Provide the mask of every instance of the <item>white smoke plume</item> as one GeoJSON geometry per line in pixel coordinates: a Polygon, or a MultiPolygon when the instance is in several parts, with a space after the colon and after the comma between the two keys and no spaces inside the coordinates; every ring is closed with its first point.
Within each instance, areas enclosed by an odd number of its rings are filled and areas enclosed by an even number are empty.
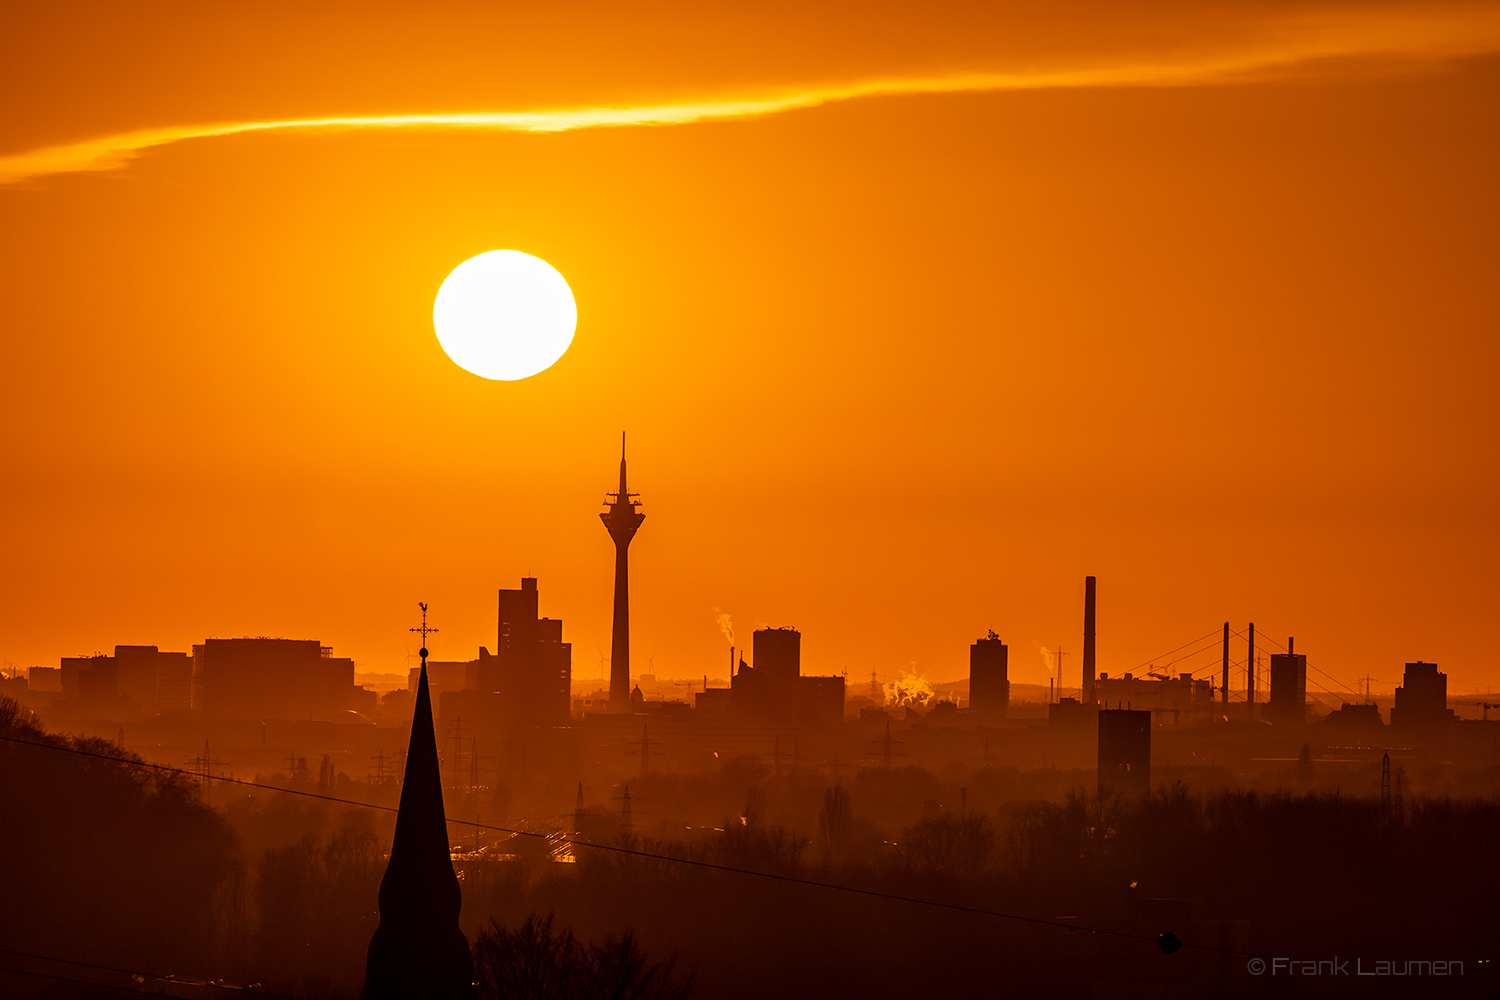
{"type": "Polygon", "coordinates": [[[893,707],[911,706],[915,708],[924,709],[935,699],[935,694],[929,681],[917,671],[914,663],[908,668],[903,668],[901,677],[884,685],[886,705],[893,707]]]}
{"type": "Polygon", "coordinates": [[[1057,656],[1055,652],[1051,651],[1044,646],[1038,645],[1039,652],[1046,669],[1051,676],[1057,677],[1057,656]]]}
{"type": "Polygon", "coordinates": [[[731,646],[735,645],[735,638],[730,616],[727,612],[722,612],[717,606],[712,609],[715,614],[717,623],[721,631],[731,646]]]}

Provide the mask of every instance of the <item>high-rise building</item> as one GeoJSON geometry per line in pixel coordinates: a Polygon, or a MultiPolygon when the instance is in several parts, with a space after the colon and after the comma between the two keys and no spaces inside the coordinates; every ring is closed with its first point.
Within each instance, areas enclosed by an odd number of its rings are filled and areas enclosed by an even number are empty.
{"type": "Polygon", "coordinates": [[[493,655],[481,648],[477,672],[477,690],[482,693],[499,693],[499,712],[505,722],[524,725],[547,725],[567,723],[570,711],[571,667],[571,644],[562,641],[562,620],[539,617],[539,593],[536,578],[522,578],[520,589],[499,590],[497,648],[493,655]]]}
{"type": "Polygon", "coordinates": [[[1394,703],[1390,716],[1393,730],[1423,739],[1435,740],[1445,735],[1454,718],[1454,712],[1446,706],[1447,675],[1437,670],[1437,664],[1418,661],[1405,664],[1403,683],[1395,689],[1394,703]]]}
{"type": "Polygon", "coordinates": [[[163,713],[190,710],[193,682],[193,662],[190,654],[182,652],[159,651],[157,655],[155,686],[157,711],[163,713]]]}
{"type": "Polygon", "coordinates": [[[1008,648],[992,629],[986,637],[978,640],[970,646],[970,714],[983,719],[999,720],[1006,717],[1009,701],[1008,648]]]}
{"type": "Polygon", "coordinates": [[[1287,652],[1283,654],[1272,654],[1269,698],[1262,716],[1275,725],[1286,726],[1301,725],[1306,722],[1306,655],[1294,653],[1294,640],[1289,639],[1287,652]]]}
{"type": "Polygon", "coordinates": [[[845,698],[845,682],[842,676],[805,676],[801,674],[801,633],[791,626],[755,630],[752,636],[753,665],[747,665],[742,658],[731,680],[730,706],[734,714],[744,719],[768,725],[822,727],[842,723],[845,698]]]}
{"type": "Polygon", "coordinates": [[[89,656],[60,658],[61,679],[64,703],[85,709],[115,711],[118,706],[117,670],[114,657],[100,653],[89,656]]]}
{"type": "Polygon", "coordinates": [[[1151,716],[1150,711],[1123,709],[1103,709],[1098,712],[1098,786],[1100,796],[1117,795],[1122,798],[1143,798],[1149,795],[1150,788],[1151,716]]]}
{"type": "Polygon", "coordinates": [[[34,692],[61,693],[61,668],[33,666],[28,669],[29,691],[34,692]]]}
{"type": "Polygon", "coordinates": [[[355,707],[358,701],[354,679],[354,665],[352,659],[332,657],[332,650],[316,640],[294,640],[274,638],[236,638],[232,639],[210,639],[195,648],[195,674],[200,663],[204,711],[216,718],[306,720],[330,720],[355,707]]]}
{"type": "Polygon", "coordinates": [[[91,657],[64,658],[62,662],[66,701],[94,710],[107,710],[114,716],[152,715],[165,711],[190,708],[193,670],[192,661],[187,653],[161,652],[157,646],[139,645],[116,645],[112,656],[97,654],[91,657]]]}
{"type": "Polygon", "coordinates": [[[752,654],[755,674],[760,678],[767,707],[772,715],[779,721],[789,721],[794,718],[797,682],[801,675],[801,633],[790,627],[769,628],[755,630],[752,635],[752,654]]]}
{"type": "Polygon", "coordinates": [[[616,547],[609,706],[612,712],[630,713],[630,663],[628,547],[645,516],[636,509],[641,504],[632,498],[639,495],[628,492],[625,453],[625,437],[622,431],[622,451],[618,491],[607,495],[607,510],[600,515],[616,547]]]}
{"type": "Polygon", "coordinates": [[[118,645],[113,648],[116,668],[116,682],[119,694],[131,709],[153,715],[156,710],[156,683],[157,679],[158,647],[138,645],[118,645]]]}

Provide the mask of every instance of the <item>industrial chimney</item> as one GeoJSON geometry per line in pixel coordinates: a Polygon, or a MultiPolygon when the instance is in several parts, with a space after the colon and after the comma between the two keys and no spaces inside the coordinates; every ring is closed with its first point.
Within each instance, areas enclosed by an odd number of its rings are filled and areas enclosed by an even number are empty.
{"type": "Polygon", "coordinates": [[[1095,619],[1096,579],[1093,575],[1086,577],[1085,594],[1082,678],[1082,702],[1086,705],[1093,705],[1096,701],[1094,686],[1095,678],[1095,619]]]}

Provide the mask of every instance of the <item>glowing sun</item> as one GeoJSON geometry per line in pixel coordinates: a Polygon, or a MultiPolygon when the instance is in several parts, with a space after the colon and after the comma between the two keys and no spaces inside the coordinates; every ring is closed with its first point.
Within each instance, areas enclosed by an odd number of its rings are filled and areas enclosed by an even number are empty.
{"type": "Polygon", "coordinates": [[[434,329],[444,351],[459,366],[472,373],[491,380],[520,380],[544,371],[561,358],[573,340],[577,318],[575,299],[565,279],[554,267],[539,258],[516,250],[493,250],[473,257],[456,266],[439,287],[433,310],[434,329]]]}

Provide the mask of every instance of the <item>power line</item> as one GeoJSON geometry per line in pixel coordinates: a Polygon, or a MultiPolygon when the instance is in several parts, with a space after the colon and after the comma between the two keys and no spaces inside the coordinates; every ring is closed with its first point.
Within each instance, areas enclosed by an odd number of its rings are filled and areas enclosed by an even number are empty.
{"type": "MultiPolygon", "coordinates": [[[[573,846],[590,848],[636,857],[730,873],[752,876],[783,882],[972,913],[1036,924],[1155,943],[1156,938],[1124,932],[1100,929],[974,907],[824,882],[792,876],[733,867],[712,862],[566,838],[554,838],[546,834],[450,818],[446,821],[491,831],[553,840],[573,846]]],[[[183,769],[137,761],[61,746],[0,735],[1,741],[109,760],[124,765],[191,775],[183,769]]],[[[260,785],[241,779],[211,776],[213,780],[299,795],[331,802],[395,812],[397,808],[361,802],[276,786],[260,785]]]]}
{"type": "Polygon", "coordinates": [[[1192,640],[1142,663],[1136,666],[1133,670],[1138,670],[1145,667],[1154,665],[1156,660],[1164,658],[1183,649],[1193,646],[1209,638],[1217,636],[1221,633],[1215,630],[1202,637],[1192,640]]]}
{"type": "MultiPolygon", "coordinates": [[[[451,818],[447,822],[491,831],[531,837],[629,856],[791,884],[1002,919],[1063,930],[1163,945],[1165,936],[1157,937],[1015,914],[969,905],[933,900],[774,873],[734,867],[707,861],[660,854],[613,845],[603,844],[451,818]]],[[[2,741],[108,760],[120,764],[182,774],[192,774],[181,769],[7,736],[0,735],[2,741]]],[[[210,779],[344,804],[397,813],[396,808],[275,786],[259,785],[244,780],[211,775],[210,779]]],[[[1177,947],[1250,958],[1265,958],[1252,952],[1178,941],[1177,947]]],[[[1408,976],[1412,980],[1500,993],[1500,989],[1408,976]]]]}
{"type": "MultiPolygon", "coordinates": [[[[1330,694],[1357,696],[1357,688],[1352,688],[1343,681],[1322,670],[1309,660],[1306,664],[1307,668],[1315,671],[1337,685],[1339,689],[1332,689],[1319,685],[1323,690],[1330,694]]],[[[1257,643],[1262,643],[1279,648],[1284,651],[1288,648],[1271,637],[1273,633],[1268,630],[1263,633],[1257,630],[1257,643]]],[[[1234,635],[1243,637],[1244,633],[1235,632],[1234,635]]]]}

